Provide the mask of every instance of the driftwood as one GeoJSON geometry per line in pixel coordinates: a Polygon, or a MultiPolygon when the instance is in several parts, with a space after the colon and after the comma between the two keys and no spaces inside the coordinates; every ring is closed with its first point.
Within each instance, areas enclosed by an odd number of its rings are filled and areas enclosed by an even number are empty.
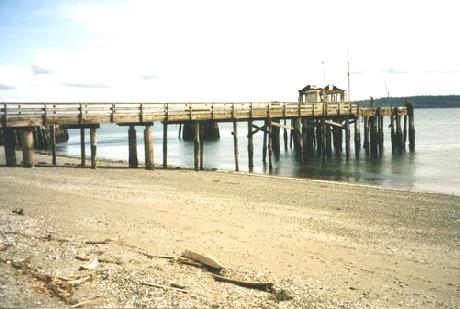
{"type": "Polygon", "coordinates": [[[12,261],[14,260],[0,258],[0,262],[7,264],[9,264],[13,267],[21,271],[25,274],[30,276],[40,283],[43,288],[43,292],[49,295],[58,297],[61,300],[68,305],[72,303],[71,298],[73,290],[73,286],[88,280],[92,276],[86,276],[82,278],[74,279],[70,280],[70,279],[52,275],[44,274],[33,268],[29,266],[30,260],[27,259],[22,261],[12,261]]]}
{"type": "Polygon", "coordinates": [[[213,275],[213,279],[219,282],[230,283],[238,285],[243,287],[262,290],[265,291],[271,291],[273,287],[273,283],[269,282],[253,282],[241,281],[228,278],[214,274],[213,275]]]}
{"type": "Polygon", "coordinates": [[[96,296],[94,297],[84,301],[82,301],[78,303],[71,306],[69,307],[72,308],[76,308],[93,303],[95,301],[100,298],[100,296],[96,296]]]}
{"type": "Polygon", "coordinates": [[[68,242],[72,241],[68,239],[55,238],[50,234],[45,235],[47,236],[38,236],[15,231],[7,231],[2,233],[9,234],[17,235],[21,236],[26,237],[43,240],[50,241],[54,241],[62,243],[64,242],[68,242]]]}
{"type": "MultiPolygon", "coordinates": [[[[101,257],[98,257],[98,261],[102,263],[107,263],[121,265],[123,262],[117,258],[113,259],[101,257]]],[[[90,259],[89,257],[75,256],[75,260],[76,259],[80,261],[90,261],[90,259]]]]}
{"type": "Polygon", "coordinates": [[[98,259],[96,255],[95,255],[90,258],[88,263],[83,265],[80,265],[79,270],[92,270],[96,269],[99,263],[98,259]]]}
{"type": "Polygon", "coordinates": [[[182,254],[182,256],[188,258],[192,260],[200,263],[213,269],[218,270],[224,269],[225,267],[221,264],[214,258],[210,256],[208,256],[195,252],[187,250],[185,250],[182,254]]]}
{"type": "Polygon", "coordinates": [[[144,282],[137,282],[140,284],[148,286],[160,288],[172,290],[178,291],[184,293],[189,293],[189,291],[184,289],[171,286],[168,286],[154,283],[144,282]]]}
{"type": "Polygon", "coordinates": [[[203,266],[204,265],[198,262],[193,261],[187,258],[182,257],[178,257],[176,261],[181,264],[184,264],[192,266],[199,268],[202,268],[203,266]]]}

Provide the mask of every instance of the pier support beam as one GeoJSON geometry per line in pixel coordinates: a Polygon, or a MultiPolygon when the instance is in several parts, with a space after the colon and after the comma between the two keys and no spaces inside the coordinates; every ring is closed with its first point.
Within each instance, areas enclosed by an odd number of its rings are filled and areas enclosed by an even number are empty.
{"type": "Polygon", "coordinates": [[[153,145],[154,141],[153,131],[151,127],[154,124],[147,124],[145,125],[144,134],[144,138],[145,158],[145,169],[149,170],[153,170],[155,169],[154,160],[154,149],[153,145]]]}
{"type": "Polygon", "coordinates": [[[23,159],[23,166],[31,168],[34,167],[34,143],[33,128],[27,127],[29,128],[24,128],[22,131],[22,139],[23,159]]]}
{"type": "Polygon", "coordinates": [[[326,148],[327,140],[326,136],[327,132],[327,128],[325,123],[325,119],[326,118],[322,117],[321,122],[321,135],[320,133],[321,139],[321,152],[322,162],[325,163],[326,161],[326,148]]]}
{"type": "Polygon", "coordinates": [[[345,121],[345,147],[346,157],[349,158],[350,154],[350,134],[351,136],[350,131],[349,121],[348,117],[345,121]]]}
{"type": "Polygon", "coordinates": [[[267,138],[268,132],[267,134],[268,128],[268,120],[265,120],[264,125],[263,139],[262,154],[262,160],[266,165],[267,147],[267,138]]]}
{"type": "Polygon", "coordinates": [[[137,145],[137,140],[136,129],[134,125],[130,125],[128,130],[128,134],[129,154],[129,167],[132,168],[138,168],[138,164],[137,145]]]}
{"type": "Polygon", "coordinates": [[[86,160],[85,137],[85,129],[86,128],[82,127],[80,129],[80,138],[81,156],[81,167],[85,167],[86,165],[86,160]]]}
{"type": "Polygon", "coordinates": [[[167,154],[168,150],[167,146],[168,140],[168,124],[165,120],[165,122],[163,122],[163,168],[167,168],[167,154]]]}
{"type": "Polygon", "coordinates": [[[51,125],[50,128],[51,147],[52,153],[52,164],[56,166],[57,165],[56,146],[56,125],[51,125]]]}
{"type": "Polygon", "coordinates": [[[253,140],[252,127],[253,123],[252,119],[250,119],[248,120],[247,129],[247,134],[248,142],[247,146],[248,152],[248,168],[249,172],[253,172],[254,163],[253,165],[254,159],[254,149],[253,140]]]}
{"type": "Polygon", "coordinates": [[[236,121],[237,120],[233,120],[233,133],[234,151],[235,170],[235,171],[239,171],[239,157],[238,140],[238,125],[236,121]]]}
{"type": "Polygon", "coordinates": [[[96,168],[96,154],[97,150],[96,137],[96,127],[91,127],[90,130],[90,141],[91,159],[91,168],[94,169],[96,168]]]}
{"type": "Polygon", "coordinates": [[[384,126],[383,124],[384,118],[385,117],[381,116],[381,109],[379,106],[378,111],[378,151],[380,156],[383,156],[384,152],[384,126]]]}
{"type": "Polygon", "coordinates": [[[366,155],[369,155],[370,151],[370,140],[369,121],[369,116],[364,116],[364,135],[363,148],[365,149],[366,155]]]}
{"type": "Polygon", "coordinates": [[[397,152],[401,153],[403,150],[403,136],[401,124],[401,117],[399,109],[399,107],[395,107],[396,123],[396,134],[395,139],[396,137],[397,152]]]}
{"type": "Polygon", "coordinates": [[[396,146],[395,129],[395,116],[392,114],[390,117],[391,136],[392,152],[393,153],[397,152],[396,151],[396,146]]]}
{"type": "Polygon", "coordinates": [[[329,158],[330,157],[332,153],[332,139],[331,137],[332,133],[332,129],[328,126],[325,125],[325,130],[326,148],[325,146],[326,154],[329,158]]]}
{"type": "Polygon", "coordinates": [[[410,103],[406,103],[407,112],[409,124],[409,149],[412,153],[413,152],[415,151],[415,133],[414,114],[414,109],[412,104],[410,103]]]}
{"type": "Polygon", "coordinates": [[[273,170],[272,160],[273,146],[273,128],[271,120],[269,120],[268,123],[267,132],[268,130],[268,155],[269,173],[271,174],[273,170]]]}
{"type": "Polygon", "coordinates": [[[194,169],[195,171],[199,171],[200,167],[200,158],[201,154],[200,139],[200,123],[196,121],[196,122],[193,123],[194,137],[194,169]]]}
{"type": "Polygon", "coordinates": [[[285,128],[283,129],[283,133],[284,147],[286,153],[288,150],[288,135],[286,127],[287,126],[286,122],[287,122],[286,118],[284,118],[284,124],[285,128]]]}
{"type": "Polygon", "coordinates": [[[371,116],[370,118],[369,116],[370,136],[370,155],[375,158],[378,154],[378,125],[377,116],[371,116]]]}
{"type": "Polygon", "coordinates": [[[272,122],[278,123],[279,125],[280,121],[279,119],[272,119],[270,122],[270,127],[271,127],[270,131],[272,136],[272,149],[276,159],[279,159],[280,151],[280,127],[275,125],[274,127],[272,124],[272,122]]]}
{"type": "Polygon", "coordinates": [[[315,123],[313,119],[311,118],[305,118],[304,125],[305,136],[304,153],[305,151],[304,155],[305,157],[308,153],[310,155],[314,153],[314,144],[315,134],[314,136],[315,130],[314,132],[315,123]]]}
{"type": "Polygon", "coordinates": [[[16,166],[17,162],[16,158],[15,145],[16,147],[15,138],[15,132],[13,128],[8,127],[3,129],[3,140],[5,155],[6,166],[11,167],[16,166]]]}
{"type": "Polygon", "coordinates": [[[294,128],[293,126],[294,132],[294,147],[297,152],[297,155],[299,159],[300,163],[303,163],[304,157],[304,149],[302,131],[302,120],[300,117],[296,117],[298,118],[293,119],[294,123],[294,128]]]}
{"type": "Polygon", "coordinates": [[[361,142],[360,129],[360,116],[358,116],[355,118],[354,129],[354,136],[355,150],[355,154],[356,158],[358,158],[360,153],[361,142]]]}

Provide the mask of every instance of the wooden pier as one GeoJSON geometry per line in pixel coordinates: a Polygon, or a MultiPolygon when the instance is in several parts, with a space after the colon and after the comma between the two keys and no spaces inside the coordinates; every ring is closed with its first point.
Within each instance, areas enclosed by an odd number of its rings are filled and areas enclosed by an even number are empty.
{"type": "MultiPolygon", "coordinates": [[[[343,93],[335,91],[327,102],[307,102],[312,89],[299,90],[299,102],[249,102],[211,103],[68,103],[0,103],[0,128],[2,132],[7,166],[16,166],[15,148],[11,141],[11,136],[18,133],[22,134],[23,167],[34,167],[33,150],[33,128],[48,128],[52,136],[56,126],[71,129],[79,129],[81,136],[81,166],[86,166],[85,141],[85,129],[90,129],[91,168],[96,168],[96,154],[97,150],[96,133],[101,124],[113,123],[128,127],[129,159],[129,167],[134,168],[138,167],[138,158],[136,142],[136,127],[144,127],[145,160],[145,169],[155,169],[153,142],[154,138],[152,128],[155,123],[163,123],[163,167],[167,167],[167,136],[168,124],[189,124],[193,125],[194,153],[194,170],[203,169],[203,140],[200,133],[201,124],[209,121],[233,123],[235,170],[239,171],[238,125],[244,122],[247,126],[247,142],[248,168],[252,172],[254,165],[254,152],[253,135],[259,132],[264,133],[263,154],[263,162],[268,162],[269,170],[273,168],[273,158],[279,157],[282,135],[284,142],[284,149],[288,150],[288,131],[290,131],[291,143],[301,162],[316,152],[326,161],[332,154],[333,149],[338,156],[342,153],[344,143],[346,157],[351,156],[351,129],[354,128],[354,146],[355,156],[360,156],[362,138],[365,154],[371,156],[383,155],[384,117],[389,118],[393,153],[403,152],[408,139],[410,152],[415,150],[415,132],[413,107],[409,104],[397,107],[363,107],[351,102],[343,102],[343,93]],[[263,121],[263,126],[256,125],[254,121],[263,121]],[[334,98],[337,92],[341,97],[336,102],[334,98]],[[365,134],[361,137],[361,123],[365,134]]],[[[51,138],[53,162],[56,165],[55,139],[51,138]]]]}

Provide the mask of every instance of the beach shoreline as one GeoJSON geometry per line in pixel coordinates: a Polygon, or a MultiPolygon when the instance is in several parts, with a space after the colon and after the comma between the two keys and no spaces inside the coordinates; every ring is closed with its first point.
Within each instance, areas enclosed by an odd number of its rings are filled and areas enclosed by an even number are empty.
{"type": "MultiPolygon", "coordinates": [[[[460,196],[402,190],[339,182],[224,171],[195,172],[185,168],[172,168],[149,171],[142,169],[129,169],[124,161],[98,160],[99,169],[77,168],[80,159],[58,156],[58,167],[52,167],[50,156],[36,152],[37,169],[0,167],[0,244],[11,244],[0,256],[4,260],[17,261],[31,257],[30,266],[48,273],[75,276],[81,263],[74,257],[95,255],[119,259],[123,264],[101,264],[94,277],[73,292],[72,297],[79,301],[99,296],[94,302],[94,306],[170,306],[191,307],[229,306],[302,307],[335,308],[343,306],[354,308],[367,307],[433,307],[450,308],[458,305],[460,285],[459,252],[460,196]],[[289,295],[289,299],[281,301],[269,293],[216,282],[207,271],[161,259],[147,258],[132,251],[133,246],[156,256],[179,256],[183,250],[189,249],[211,254],[228,267],[227,275],[246,280],[270,281],[289,295]],[[191,293],[185,294],[172,290],[136,285],[140,277],[158,284],[181,283],[191,293]],[[88,245],[85,240],[117,239],[130,246],[112,243],[88,245]],[[12,212],[15,208],[23,208],[23,216],[12,212]],[[51,239],[65,239],[70,241],[60,243],[51,239]],[[45,241],[40,238],[48,235],[51,240],[45,241]]],[[[7,263],[0,263],[0,267],[5,276],[1,278],[0,307],[62,306],[62,299],[41,293],[36,282],[7,263]]],[[[1,148],[0,165],[4,162],[1,148]]]]}

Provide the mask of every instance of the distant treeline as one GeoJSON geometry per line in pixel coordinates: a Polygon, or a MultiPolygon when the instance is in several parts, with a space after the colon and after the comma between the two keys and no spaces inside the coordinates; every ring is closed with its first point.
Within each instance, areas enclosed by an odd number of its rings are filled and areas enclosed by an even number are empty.
{"type": "MultiPolygon", "coordinates": [[[[447,108],[460,107],[460,95],[448,95],[430,96],[425,96],[396,97],[382,98],[374,99],[374,106],[398,106],[403,105],[407,101],[413,104],[414,108],[447,108]]],[[[355,102],[359,104],[365,106],[369,104],[369,100],[363,100],[355,102]]]]}

